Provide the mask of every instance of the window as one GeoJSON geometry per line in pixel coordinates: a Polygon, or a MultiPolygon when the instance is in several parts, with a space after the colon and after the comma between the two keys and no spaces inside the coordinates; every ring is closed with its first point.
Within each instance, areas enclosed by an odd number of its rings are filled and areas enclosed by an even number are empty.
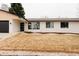
{"type": "Polygon", "coordinates": [[[54,28],[54,23],[52,22],[46,22],[46,28],[54,28]]]}
{"type": "Polygon", "coordinates": [[[28,29],[31,29],[31,22],[29,22],[28,25],[28,29]]]}
{"type": "Polygon", "coordinates": [[[20,31],[24,31],[24,23],[20,23],[20,31]]]}
{"type": "Polygon", "coordinates": [[[28,29],[40,29],[40,22],[32,22],[28,24],[28,29]]]}
{"type": "Polygon", "coordinates": [[[68,22],[61,22],[61,28],[68,28],[68,22]]]}
{"type": "Polygon", "coordinates": [[[33,22],[32,25],[33,25],[33,29],[39,29],[40,27],[39,22],[33,22]]]}

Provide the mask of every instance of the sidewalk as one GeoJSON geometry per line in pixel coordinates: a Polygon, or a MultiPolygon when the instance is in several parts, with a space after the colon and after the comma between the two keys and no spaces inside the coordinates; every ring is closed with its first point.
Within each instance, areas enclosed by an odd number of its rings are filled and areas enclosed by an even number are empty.
{"type": "Polygon", "coordinates": [[[13,56],[79,56],[79,54],[73,53],[68,53],[56,52],[39,52],[27,51],[0,51],[0,55],[5,56],[5,55],[10,56],[8,55],[13,56]]]}

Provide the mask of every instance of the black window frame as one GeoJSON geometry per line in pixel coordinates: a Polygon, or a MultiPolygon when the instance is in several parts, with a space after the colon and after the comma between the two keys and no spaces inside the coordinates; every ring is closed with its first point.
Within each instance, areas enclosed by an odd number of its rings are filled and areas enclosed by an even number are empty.
{"type": "Polygon", "coordinates": [[[46,28],[54,28],[54,22],[52,22],[48,21],[47,23],[46,21],[46,28]],[[51,26],[51,23],[53,23],[53,26],[51,26]]]}
{"type": "Polygon", "coordinates": [[[31,24],[31,22],[28,22],[28,29],[32,29],[31,24]]]}
{"type": "Polygon", "coordinates": [[[69,22],[61,22],[61,28],[69,28],[69,22]]]}
{"type": "Polygon", "coordinates": [[[21,23],[20,24],[20,31],[24,31],[24,22],[23,22],[21,23]]]}

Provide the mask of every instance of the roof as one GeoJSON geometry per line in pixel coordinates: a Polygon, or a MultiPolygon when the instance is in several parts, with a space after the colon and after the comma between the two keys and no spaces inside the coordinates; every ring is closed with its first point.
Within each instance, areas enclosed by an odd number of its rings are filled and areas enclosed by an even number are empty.
{"type": "MultiPolygon", "coordinates": [[[[0,9],[0,11],[2,11],[13,15],[19,17],[15,14],[13,14],[8,11],[7,11],[0,9]]],[[[29,21],[27,19],[24,20],[29,21]]]]}
{"type": "Polygon", "coordinates": [[[79,18],[28,18],[28,21],[43,21],[41,22],[48,21],[56,21],[54,22],[62,21],[66,21],[75,22],[79,22],[79,18]]]}

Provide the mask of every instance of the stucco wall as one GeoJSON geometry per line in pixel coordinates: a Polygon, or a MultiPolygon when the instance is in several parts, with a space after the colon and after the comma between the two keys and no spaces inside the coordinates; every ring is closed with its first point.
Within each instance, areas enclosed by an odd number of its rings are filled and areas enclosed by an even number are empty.
{"type": "Polygon", "coordinates": [[[20,21],[16,20],[9,20],[9,32],[12,33],[16,32],[20,32],[20,21]]]}
{"type": "Polygon", "coordinates": [[[17,20],[7,19],[3,19],[1,20],[0,18],[0,21],[6,21],[4,20],[9,21],[9,33],[0,33],[0,37],[7,37],[12,35],[12,33],[16,34],[15,33],[20,31],[20,22],[17,20]]]}
{"type": "Polygon", "coordinates": [[[9,19],[9,20],[14,19],[21,19],[19,17],[8,13],[1,11],[0,12],[0,20],[9,19]]]}
{"type": "MultiPolygon", "coordinates": [[[[9,22],[9,33],[12,33],[20,31],[20,21],[19,23],[20,19],[18,16],[17,16],[4,11],[0,11],[0,21],[3,21],[8,20],[9,22]]],[[[3,32],[3,34],[4,34],[4,33],[3,32]]]]}
{"type": "Polygon", "coordinates": [[[24,25],[24,31],[28,31],[28,23],[25,22],[24,25]]]}
{"type": "Polygon", "coordinates": [[[34,29],[30,30],[28,28],[28,24],[25,25],[25,31],[40,32],[66,32],[75,33],[79,33],[79,22],[69,22],[69,28],[61,28],[60,26],[60,22],[54,22],[54,28],[51,28],[47,29],[46,26],[46,22],[40,22],[40,29],[38,30],[32,30],[34,29]]]}
{"type": "Polygon", "coordinates": [[[1,11],[0,9],[0,21],[5,21],[5,20],[9,21],[9,33],[0,33],[0,37],[8,36],[8,34],[12,34],[11,35],[17,32],[20,32],[20,22],[23,22],[21,21],[25,22],[27,21],[20,20],[22,19],[17,16],[4,11],[1,11]]]}

